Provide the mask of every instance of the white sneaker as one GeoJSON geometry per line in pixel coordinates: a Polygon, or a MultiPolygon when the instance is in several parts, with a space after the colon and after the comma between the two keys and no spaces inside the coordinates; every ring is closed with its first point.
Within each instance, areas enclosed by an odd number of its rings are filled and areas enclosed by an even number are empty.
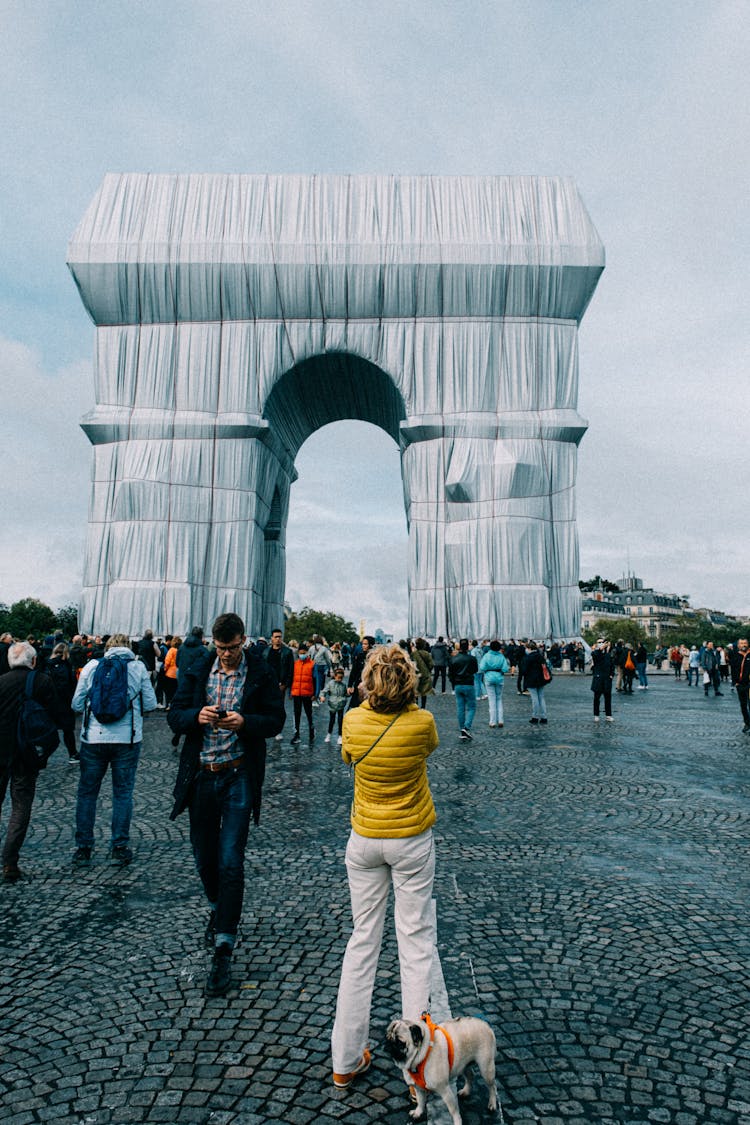
{"type": "Polygon", "coordinates": [[[614,720],[612,716],[606,716],[606,721],[610,723],[614,722],[614,720]]]}
{"type": "Polygon", "coordinates": [[[600,721],[600,717],[598,716],[594,716],[593,720],[595,723],[599,723],[600,721]]]}
{"type": "Polygon", "coordinates": [[[338,736],[337,741],[337,745],[340,746],[341,746],[343,741],[342,736],[338,736]]]}
{"type": "Polygon", "coordinates": [[[280,733],[275,736],[275,740],[278,741],[282,741],[283,739],[283,734],[280,733]]]}
{"type": "Polygon", "coordinates": [[[325,743],[330,743],[331,739],[331,737],[330,733],[328,734],[327,734],[324,740],[325,743]]]}

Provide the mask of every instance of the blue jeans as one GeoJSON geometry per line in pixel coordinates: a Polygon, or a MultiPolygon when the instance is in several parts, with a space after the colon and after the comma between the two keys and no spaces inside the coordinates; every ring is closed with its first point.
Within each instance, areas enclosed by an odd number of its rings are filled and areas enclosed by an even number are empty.
{"type": "Polygon", "coordinates": [[[94,828],[98,795],[108,766],[111,770],[112,782],[112,805],[111,846],[116,847],[128,845],[133,807],[133,793],[141,743],[88,743],[82,740],[80,746],[80,775],[77,798],[75,843],[79,847],[92,847],[94,843],[94,828]]]}
{"type": "Polygon", "coordinates": [[[546,705],[544,697],[544,687],[534,688],[528,687],[527,689],[530,695],[532,704],[532,717],[539,719],[546,719],[546,705]]]}
{"type": "Polygon", "coordinates": [[[313,664],[314,695],[316,701],[325,687],[327,668],[326,664],[313,664]]]}
{"type": "Polygon", "coordinates": [[[454,689],[456,699],[458,722],[459,729],[465,729],[470,730],[476,711],[476,693],[473,685],[465,685],[457,684],[454,689]]]}
{"type": "Polygon", "coordinates": [[[480,672],[474,675],[474,687],[477,700],[485,694],[484,683],[484,674],[480,672]]]}
{"type": "Polygon", "coordinates": [[[489,721],[490,725],[503,724],[504,720],[503,703],[503,694],[504,680],[497,682],[486,681],[486,691],[488,696],[489,716],[489,721]]]}
{"type": "Polygon", "coordinates": [[[196,866],[209,902],[216,913],[216,943],[220,945],[222,939],[232,945],[237,932],[244,898],[244,860],[252,809],[250,783],[244,767],[240,767],[216,773],[200,771],[192,790],[189,807],[190,835],[196,866]]]}
{"type": "Polygon", "coordinates": [[[636,663],[636,670],[638,677],[640,686],[647,687],[648,685],[648,680],[646,672],[646,663],[636,663]]]}

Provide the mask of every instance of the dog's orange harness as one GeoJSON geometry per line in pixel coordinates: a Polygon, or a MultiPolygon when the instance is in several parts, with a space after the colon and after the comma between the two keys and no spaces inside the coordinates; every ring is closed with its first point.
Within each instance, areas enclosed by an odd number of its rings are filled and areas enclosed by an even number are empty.
{"type": "Polygon", "coordinates": [[[416,1072],[408,1072],[413,1083],[423,1089],[427,1089],[424,1073],[427,1062],[434,1044],[434,1036],[436,1031],[441,1031],[446,1040],[448,1053],[449,1071],[453,1069],[454,1049],[452,1040],[444,1028],[434,1023],[429,1013],[424,1012],[421,1019],[426,1023],[430,1032],[430,1040],[427,1053],[418,1066],[416,1072]]]}

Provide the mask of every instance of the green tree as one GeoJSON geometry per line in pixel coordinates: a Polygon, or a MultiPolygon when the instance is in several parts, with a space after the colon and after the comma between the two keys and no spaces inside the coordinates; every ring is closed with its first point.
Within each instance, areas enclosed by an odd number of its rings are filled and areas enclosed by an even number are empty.
{"type": "Polygon", "coordinates": [[[648,644],[652,643],[643,628],[633,619],[624,618],[617,621],[605,619],[598,619],[591,628],[583,631],[583,637],[589,644],[593,644],[598,638],[603,637],[613,643],[619,639],[636,646],[641,643],[648,644]]]}
{"type": "Polygon", "coordinates": [[[297,613],[292,613],[285,623],[284,631],[286,640],[309,641],[313,635],[318,634],[324,637],[329,644],[346,641],[350,643],[355,643],[360,639],[353,624],[337,614],[315,610],[307,605],[297,613]]]}
{"type": "Polygon", "coordinates": [[[32,634],[38,638],[54,631],[57,620],[54,611],[46,604],[35,598],[26,598],[13,603],[7,612],[5,630],[17,637],[23,639],[32,634]]]}
{"type": "Polygon", "coordinates": [[[620,587],[615,583],[607,579],[602,579],[600,575],[596,575],[592,578],[587,580],[580,580],[578,584],[581,591],[588,591],[601,590],[607,592],[616,593],[620,592],[620,587]]]}
{"type": "Polygon", "coordinates": [[[58,609],[56,614],[57,626],[66,638],[71,638],[78,633],[78,606],[70,604],[58,609]]]}

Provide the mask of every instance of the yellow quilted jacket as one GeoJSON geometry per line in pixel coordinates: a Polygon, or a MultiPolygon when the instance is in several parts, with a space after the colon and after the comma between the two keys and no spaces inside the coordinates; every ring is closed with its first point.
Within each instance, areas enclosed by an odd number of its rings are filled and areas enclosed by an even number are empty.
{"type": "MultiPolygon", "coordinates": [[[[404,710],[370,753],[354,769],[354,793],[351,818],[352,827],[360,835],[372,838],[399,838],[417,835],[434,825],[436,814],[427,779],[427,759],[439,743],[433,715],[413,704],[404,710]]],[[[373,711],[368,703],[364,703],[344,715],[342,757],[349,764],[363,757],[395,716],[373,711]]]]}

